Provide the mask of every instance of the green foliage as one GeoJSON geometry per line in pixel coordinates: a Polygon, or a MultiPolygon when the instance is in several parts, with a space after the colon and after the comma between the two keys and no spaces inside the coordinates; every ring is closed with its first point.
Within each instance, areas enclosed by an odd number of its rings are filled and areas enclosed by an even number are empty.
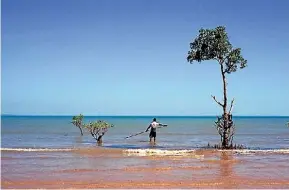
{"type": "Polygon", "coordinates": [[[229,40],[228,35],[224,26],[219,26],[214,29],[203,29],[203,28],[199,30],[199,34],[194,41],[190,43],[190,51],[188,52],[187,61],[191,63],[195,61],[200,62],[207,60],[216,60],[225,67],[224,68],[223,72],[228,73],[235,72],[238,67],[242,69],[247,66],[247,61],[242,57],[240,48],[236,48],[234,49],[229,40]]]}
{"type": "Polygon", "coordinates": [[[89,124],[85,124],[84,126],[90,133],[100,136],[98,135],[103,135],[107,132],[109,128],[113,127],[113,125],[101,120],[97,120],[99,121],[91,122],[89,124]]]}
{"type": "Polygon", "coordinates": [[[84,127],[82,125],[84,116],[81,114],[77,116],[73,116],[72,121],[73,125],[77,126],[78,127],[84,127]]]}
{"type": "Polygon", "coordinates": [[[100,142],[103,135],[107,132],[109,128],[113,127],[113,125],[108,123],[108,122],[100,120],[93,122],[87,123],[89,124],[84,124],[83,121],[84,116],[81,114],[77,116],[73,116],[72,121],[71,123],[76,126],[80,129],[81,135],[83,135],[82,130],[83,129],[89,130],[88,131],[93,137],[94,138],[99,142],[100,142]]]}

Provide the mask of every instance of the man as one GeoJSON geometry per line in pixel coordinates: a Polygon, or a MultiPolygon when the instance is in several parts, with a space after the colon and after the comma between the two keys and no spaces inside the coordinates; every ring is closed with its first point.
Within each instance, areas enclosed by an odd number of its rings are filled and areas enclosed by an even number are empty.
{"type": "Polygon", "coordinates": [[[152,142],[152,138],[154,138],[154,143],[156,140],[156,128],[159,126],[168,126],[157,122],[155,117],[152,122],[150,124],[146,130],[146,133],[151,127],[150,135],[149,133],[150,142],[152,142]]]}

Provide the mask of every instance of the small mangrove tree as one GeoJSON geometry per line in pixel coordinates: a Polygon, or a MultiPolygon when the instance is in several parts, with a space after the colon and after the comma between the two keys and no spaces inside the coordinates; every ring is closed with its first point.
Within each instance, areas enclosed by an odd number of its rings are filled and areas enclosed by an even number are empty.
{"type": "Polygon", "coordinates": [[[88,124],[83,123],[84,116],[81,114],[77,116],[73,116],[72,121],[71,123],[75,126],[79,128],[80,130],[81,135],[83,136],[83,130],[87,130],[97,142],[97,143],[101,144],[102,142],[102,138],[108,130],[110,128],[114,126],[115,125],[110,124],[107,122],[102,120],[98,120],[93,122],[89,122],[88,124]]]}
{"type": "Polygon", "coordinates": [[[73,116],[72,121],[71,123],[75,126],[79,128],[81,135],[82,137],[83,135],[83,130],[82,132],[83,124],[83,120],[84,116],[81,114],[77,116],[73,116]]]}
{"type": "Polygon", "coordinates": [[[98,143],[102,143],[102,138],[108,130],[109,128],[113,127],[113,125],[101,120],[99,120],[95,122],[90,122],[89,124],[85,124],[84,127],[89,131],[92,136],[98,143]]]}

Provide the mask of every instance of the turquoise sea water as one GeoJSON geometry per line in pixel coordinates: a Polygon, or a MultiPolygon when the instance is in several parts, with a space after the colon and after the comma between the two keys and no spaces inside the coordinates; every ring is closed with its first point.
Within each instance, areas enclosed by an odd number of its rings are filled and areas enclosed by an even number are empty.
{"type": "MultiPolygon", "coordinates": [[[[96,146],[95,140],[86,132],[83,137],[80,136],[79,129],[70,124],[71,116],[2,116],[1,127],[1,137],[2,148],[68,148],[96,146]]],[[[220,142],[220,138],[214,126],[215,117],[170,117],[157,117],[158,121],[162,123],[168,124],[168,127],[159,129],[157,133],[157,148],[164,149],[185,149],[196,148],[205,146],[209,143],[214,144],[220,142]]],[[[283,149],[289,148],[289,127],[285,124],[289,121],[289,117],[234,117],[236,128],[235,143],[244,145],[253,149],[283,149]]],[[[112,116],[94,117],[90,116],[85,118],[86,122],[99,119],[103,119],[115,125],[115,127],[110,129],[104,137],[103,147],[122,148],[149,148],[147,133],[127,139],[125,137],[145,130],[153,117],[145,116],[112,116]]]]}

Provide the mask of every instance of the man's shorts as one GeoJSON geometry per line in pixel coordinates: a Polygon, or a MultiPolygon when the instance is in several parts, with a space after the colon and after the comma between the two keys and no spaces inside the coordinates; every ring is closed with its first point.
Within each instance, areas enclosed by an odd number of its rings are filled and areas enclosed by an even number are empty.
{"type": "Polygon", "coordinates": [[[151,131],[149,135],[150,138],[156,138],[156,132],[155,131],[151,131]]]}

